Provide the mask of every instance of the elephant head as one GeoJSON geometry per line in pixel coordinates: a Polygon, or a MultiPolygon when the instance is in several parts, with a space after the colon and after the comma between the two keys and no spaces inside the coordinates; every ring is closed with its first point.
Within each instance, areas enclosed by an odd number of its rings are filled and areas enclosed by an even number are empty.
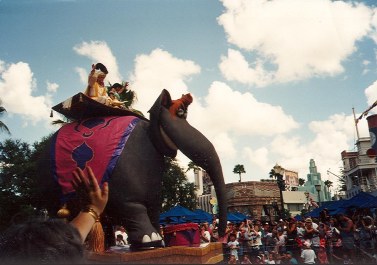
{"type": "Polygon", "coordinates": [[[196,164],[205,170],[209,175],[214,185],[216,193],[219,209],[219,235],[222,236],[225,234],[226,224],[227,204],[225,195],[226,193],[225,184],[222,171],[222,167],[217,153],[212,143],[200,132],[189,124],[186,119],[187,114],[187,109],[178,110],[177,115],[173,115],[169,110],[172,104],[172,100],[168,91],[164,89],[149,111],[150,115],[150,128],[151,136],[156,147],[163,154],[171,157],[175,157],[178,149],[196,164]]]}

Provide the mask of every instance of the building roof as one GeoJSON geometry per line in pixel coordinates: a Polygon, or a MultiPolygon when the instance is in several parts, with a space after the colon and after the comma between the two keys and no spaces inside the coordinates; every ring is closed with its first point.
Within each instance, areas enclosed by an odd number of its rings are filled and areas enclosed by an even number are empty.
{"type": "Polygon", "coordinates": [[[283,197],[284,203],[288,204],[293,203],[303,204],[307,202],[307,197],[306,199],[305,192],[303,191],[283,191],[283,197]]]}

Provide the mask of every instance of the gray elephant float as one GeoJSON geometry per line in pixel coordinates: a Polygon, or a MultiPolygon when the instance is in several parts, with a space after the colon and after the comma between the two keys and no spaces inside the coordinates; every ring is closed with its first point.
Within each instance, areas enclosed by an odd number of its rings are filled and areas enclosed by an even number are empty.
{"type": "MultiPolygon", "coordinates": [[[[175,115],[168,111],[172,104],[172,100],[168,91],[164,89],[149,111],[150,120],[138,115],[129,115],[125,116],[111,115],[88,117],[65,125],[55,133],[51,139],[51,149],[49,155],[43,159],[43,170],[47,170],[45,164],[50,164],[54,178],[59,185],[49,180],[44,180],[52,197],[58,195],[63,202],[68,202],[75,196],[69,184],[73,168],[77,166],[83,169],[88,165],[92,167],[100,182],[108,181],[110,190],[109,199],[105,211],[108,216],[124,219],[131,246],[135,248],[140,248],[161,245],[161,237],[159,233],[159,217],[161,209],[160,198],[165,156],[174,158],[179,150],[208,173],[215,187],[219,210],[219,236],[225,235],[227,208],[225,194],[225,185],[220,161],[213,145],[203,134],[189,124],[186,119],[187,109],[179,109],[175,115]],[[79,135],[77,140],[74,135],[79,135]]],[[[41,172],[42,176],[48,174],[41,172]]]]}

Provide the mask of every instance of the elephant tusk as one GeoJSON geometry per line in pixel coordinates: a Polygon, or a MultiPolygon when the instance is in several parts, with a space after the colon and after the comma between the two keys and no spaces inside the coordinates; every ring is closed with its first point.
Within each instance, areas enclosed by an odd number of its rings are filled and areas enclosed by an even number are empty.
{"type": "Polygon", "coordinates": [[[165,132],[162,127],[160,127],[160,131],[162,136],[162,138],[165,144],[171,149],[176,151],[177,149],[178,151],[178,147],[175,144],[169,137],[165,132]]]}

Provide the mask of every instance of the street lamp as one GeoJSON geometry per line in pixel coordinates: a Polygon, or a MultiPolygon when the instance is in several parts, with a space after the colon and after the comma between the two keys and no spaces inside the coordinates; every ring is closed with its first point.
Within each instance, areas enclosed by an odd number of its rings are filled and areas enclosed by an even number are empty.
{"type": "Polygon", "coordinates": [[[310,211],[309,196],[309,192],[307,191],[303,194],[305,194],[306,200],[306,207],[305,207],[308,212],[310,211]]]}
{"type": "Polygon", "coordinates": [[[274,219],[276,222],[277,218],[276,220],[277,212],[280,212],[278,211],[277,202],[274,200],[272,203],[272,207],[274,211],[273,210],[274,214],[274,219]]]}
{"type": "Polygon", "coordinates": [[[279,165],[277,163],[273,168],[275,178],[276,177],[279,190],[280,194],[281,204],[281,214],[280,218],[283,218],[285,214],[284,211],[284,206],[283,195],[282,191],[285,190],[285,181],[283,180],[283,176],[284,168],[283,168],[279,165]]]}
{"type": "Polygon", "coordinates": [[[315,188],[318,193],[318,205],[321,206],[320,194],[321,188],[321,184],[315,184],[315,188]]]}

